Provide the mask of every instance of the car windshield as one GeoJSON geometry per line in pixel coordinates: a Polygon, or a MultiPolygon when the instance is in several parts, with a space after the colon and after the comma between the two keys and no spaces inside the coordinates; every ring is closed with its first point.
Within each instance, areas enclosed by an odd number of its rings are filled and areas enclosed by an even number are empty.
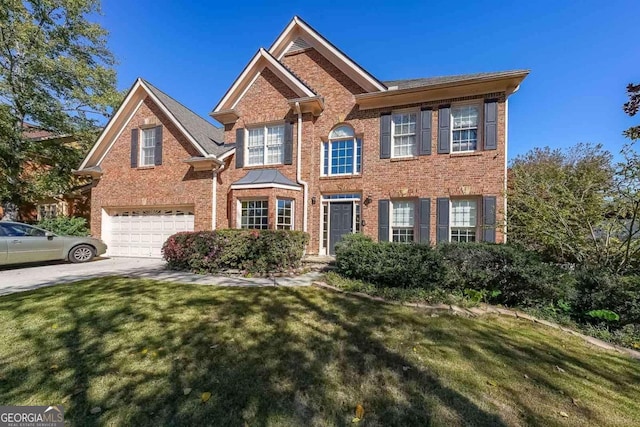
{"type": "Polygon", "coordinates": [[[0,235],[11,237],[44,237],[46,232],[43,230],[23,224],[11,223],[0,223],[0,235]]]}

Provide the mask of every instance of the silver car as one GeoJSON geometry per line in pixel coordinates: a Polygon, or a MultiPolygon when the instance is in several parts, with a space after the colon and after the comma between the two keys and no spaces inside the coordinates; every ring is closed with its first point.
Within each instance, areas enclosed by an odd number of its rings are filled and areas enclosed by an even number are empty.
{"type": "Polygon", "coordinates": [[[15,264],[57,260],[66,260],[76,263],[87,262],[106,252],[107,247],[101,240],[90,237],[59,236],[45,230],[36,227],[21,223],[5,221],[0,221],[0,265],[7,264],[15,264]]]}

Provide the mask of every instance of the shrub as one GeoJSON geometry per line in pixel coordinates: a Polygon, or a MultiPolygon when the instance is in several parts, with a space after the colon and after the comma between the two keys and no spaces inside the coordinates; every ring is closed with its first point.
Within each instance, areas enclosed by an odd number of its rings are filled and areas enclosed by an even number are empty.
{"type": "Polygon", "coordinates": [[[89,231],[86,219],[80,217],[58,216],[54,218],[40,220],[36,225],[41,228],[61,236],[89,236],[89,231]]]}
{"type": "Polygon", "coordinates": [[[557,266],[543,262],[537,254],[512,245],[483,243],[451,243],[437,246],[437,251],[441,256],[446,267],[446,279],[442,285],[450,290],[471,289],[482,292],[488,291],[489,301],[510,306],[533,307],[540,307],[572,299],[574,295],[574,278],[571,273],[557,266]]]}
{"type": "Polygon", "coordinates": [[[183,232],[172,235],[163,245],[162,253],[170,269],[192,271],[202,273],[214,273],[231,269],[236,269],[254,273],[280,272],[289,270],[300,266],[305,246],[308,241],[308,234],[298,231],[276,230],[244,230],[229,229],[223,230],[192,232],[183,232]]]}
{"type": "Polygon", "coordinates": [[[336,249],[336,265],[339,272],[347,277],[367,281],[379,285],[392,287],[433,289],[444,279],[444,270],[441,259],[429,245],[392,243],[388,242],[374,243],[371,238],[358,234],[351,234],[343,237],[336,249]]]}

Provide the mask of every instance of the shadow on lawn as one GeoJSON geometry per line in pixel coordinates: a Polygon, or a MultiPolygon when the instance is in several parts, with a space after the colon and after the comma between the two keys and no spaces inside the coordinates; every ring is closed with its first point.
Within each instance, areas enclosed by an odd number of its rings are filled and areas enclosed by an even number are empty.
{"type": "MultiPolygon", "coordinates": [[[[0,312],[10,313],[11,319],[19,324],[19,339],[29,343],[29,349],[7,354],[1,362],[0,400],[2,404],[27,401],[31,394],[66,396],[66,418],[74,425],[114,424],[141,425],[350,425],[356,403],[365,404],[367,425],[429,425],[433,423],[503,426],[507,424],[497,414],[501,408],[478,404],[442,382],[438,375],[408,356],[413,343],[400,343],[405,352],[387,338],[399,327],[407,338],[427,339],[437,343],[430,356],[445,357],[452,352],[473,362],[481,374],[492,375],[496,359],[506,361],[520,360],[542,386],[560,392],[562,388],[536,369],[564,361],[566,369],[579,369],[581,375],[603,375],[624,397],[637,398],[637,388],[629,388],[616,377],[595,369],[607,355],[602,353],[591,366],[567,352],[546,348],[543,342],[522,337],[518,340],[505,331],[469,328],[468,336],[462,337],[444,327],[434,328],[429,324],[443,319],[398,314],[396,309],[319,291],[280,288],[226,289],[113,279],[98,279],[88,282],[11,296],[0,302],[0,312]],[[33,329],[29,324],[35,313],[45,319],[59,319],[60,331],[33,329]],[[30,367],[19,366],[18,359],[32,355],[36,360],[30,367]],[[209,402],[201,403],[198,396],[205,391],[213,393],[209,402]],[[479,341],[484,349],[465,344],[465,339],[479,341]],[[102,415],[90,415],[91,407],[102,407],[102,415]],[[187,387],[193,390],[188,396],[182,391],[187,387]]],[[[543,424],[544,417],[523,401],[518,421],[543,424]]],[[[640,380],[640,369],[630,369],[625,373],[629,381],[640,380]]],[[[30,402],[44,404],[60,402],[30,402]]]]}

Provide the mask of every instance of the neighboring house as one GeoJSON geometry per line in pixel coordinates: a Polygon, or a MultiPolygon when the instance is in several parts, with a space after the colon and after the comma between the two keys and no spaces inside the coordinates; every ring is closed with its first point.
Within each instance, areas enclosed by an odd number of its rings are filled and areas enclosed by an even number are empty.
{"type": "MultiPolygon", "coordinates": [[[[90,217],[90,192],[93,184],[84,178],[76,178],[76,184],[68,191],[63,194],[49,195],[44,195],[34,203],[26,203],[18,207],[18,220],[26,222],[33,222],[62,215],[83,217],[89,221],[90,217]]],[[[73,148],[77,141],[70,135],[60,135],[32,124],[23,124],[24,136],[36,142],[63,144],[67,144],[73,148]]],[[[39,173],[40,170],[53,167],[35,159],[26,163],[23,172],[27,176],[39,173]]],[[[0,206],[0,219],[5,215],[0,206]]]]}
{"type": "Polygon", "coordinates": [[[139,78],[81,166],[79,173],[92,176],[97,182],[92,192],[92,233],[106,240],[111,255],[159,256],[161,245],[170,234],[182,230],[226,228],[292,229],[307,231],[311,237],[307,254],[333,254],[336,244],[346,233],[361,232],[382,241],[416,242],[465,241],[504,241],[502,227],[506,206],[503,194],[506,183],[507,135],[507,98],[516,90],[529,71],[513,71],[380,82],[299,18],[295,17],[269,49],[259,49],[210,114],[225,126],[223,130],[217,128],[147,82],[139,78]]]}

